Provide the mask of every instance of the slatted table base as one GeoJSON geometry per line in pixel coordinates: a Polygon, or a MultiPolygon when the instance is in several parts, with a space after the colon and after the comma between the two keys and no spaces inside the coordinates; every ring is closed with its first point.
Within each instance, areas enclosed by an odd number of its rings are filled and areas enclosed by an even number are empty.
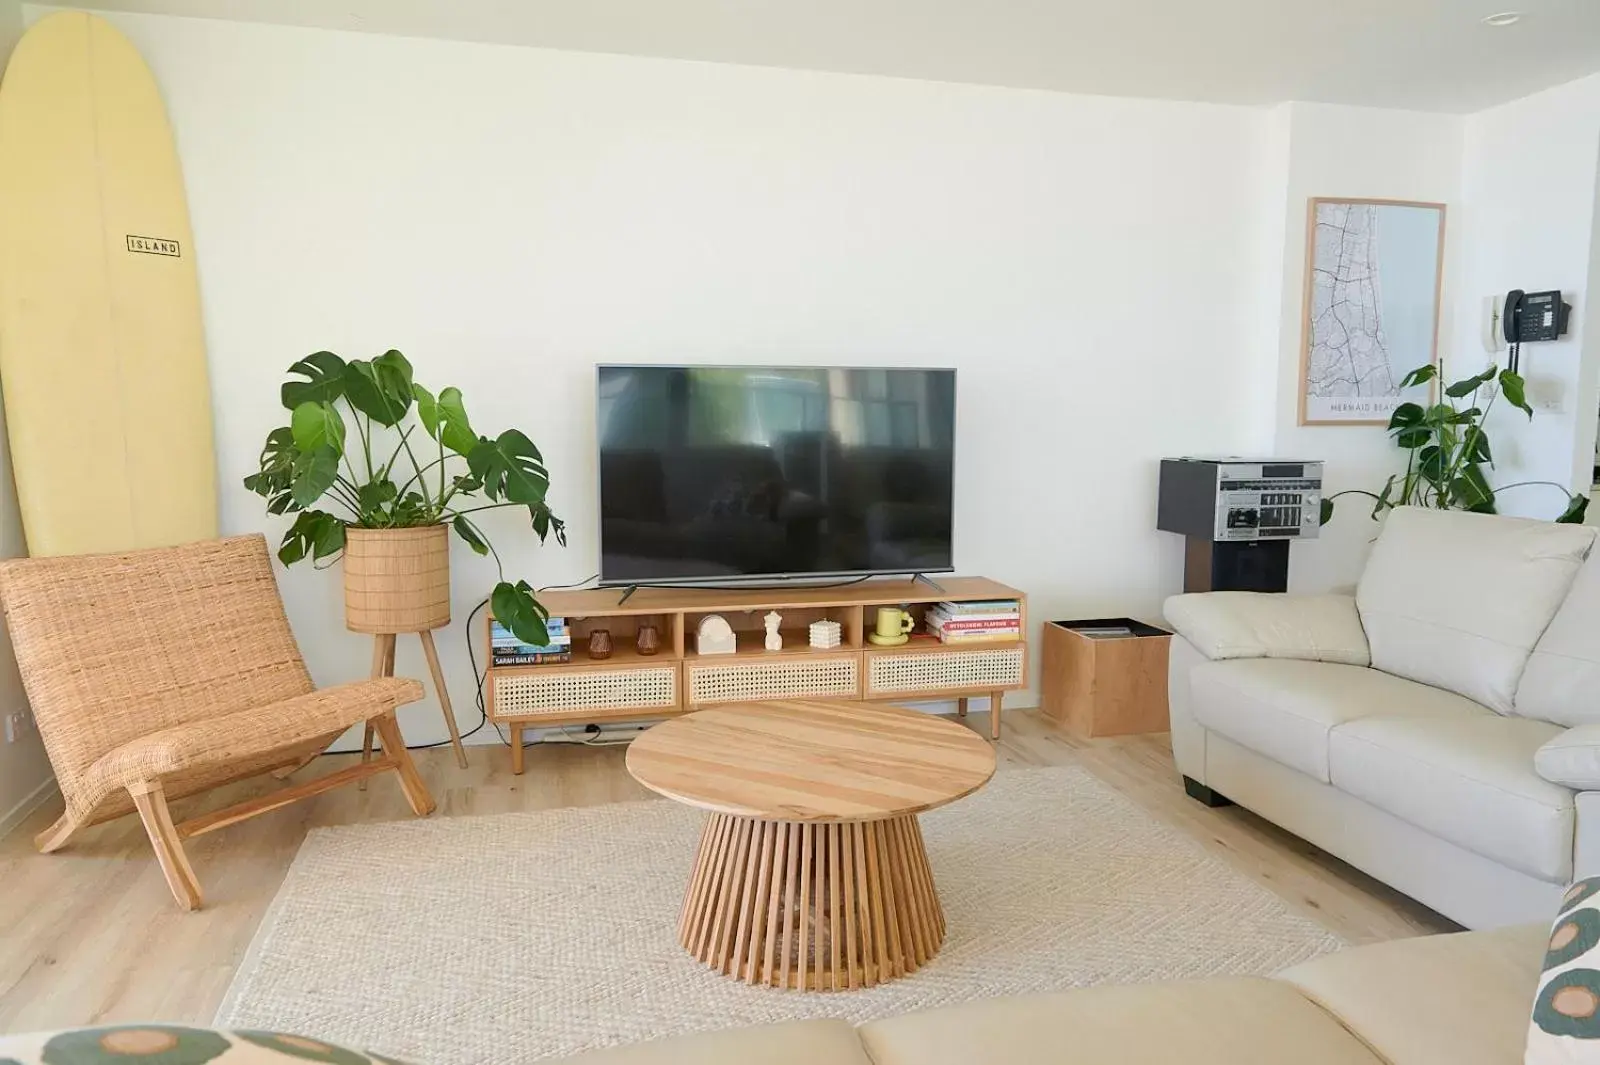
{"type": "Polygon", "coordinates": [[[804,990],[841,990],[869,987],[916,971],[939,950],[946,930],[916,816],[901,816],[879,821],[817,824],[769,821],[713,813],[706,824],[680,918],[679,940],[691,954],[717,971],[752,984],[804,990]]]}

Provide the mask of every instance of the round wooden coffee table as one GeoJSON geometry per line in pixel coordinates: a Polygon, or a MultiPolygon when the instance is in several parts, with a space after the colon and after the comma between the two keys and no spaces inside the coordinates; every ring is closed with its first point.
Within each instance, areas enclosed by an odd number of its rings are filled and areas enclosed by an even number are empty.
{"type": "Polygon", "coordinates": [[[960,725],[904,708],[851,702],[775,701],[707,708],[653,727],[629,746],[626,767],[641,784],[669,798],[710,811],[680,916],[678,936],[685,949],[715,970],[751,983],[813,991],[867,987],[913,972],[937,953],[945,935],[945,925],[916,815],[970,794],[992,777],[996,759],[989,743],[960,725]]]}

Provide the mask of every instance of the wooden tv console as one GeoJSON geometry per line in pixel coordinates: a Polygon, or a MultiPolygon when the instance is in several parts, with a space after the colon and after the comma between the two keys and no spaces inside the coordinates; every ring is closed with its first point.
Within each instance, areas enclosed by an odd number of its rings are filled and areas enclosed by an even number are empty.
{"type": "Polygon", "coordinates": [[[921,581],[875,580],[845,586],[711,590],[641,588],[623,603],[620,588],[548,593],[540,598],[553,616],[565,617],[574,637],[571,663],[496,667],[492,663],[487,622],[483,635],[488,662],[485,703],[491,721],[509,727],[514,773],[523,772],[523,730],[550,726],[666,718],[712,704],[770,699],[918,700],[956,698],[963,716],[971,695],[992,699],[991,735],[999,738],[1001,695],[1026,686],[1027,632],[1026,599],[1022,592],[986,578],[943,578],[940,591],[921,581]],[[917,619],[916,633],[924,633],[923,615],[939,601],[979,601],[1015,598],[1022,606],[1022,639],[1007,642],[953,645],[918,637],[899,647],[879,647],[867,641],[879,606],[901,606],[917,619]],[[709,614],[721,615],[737,633],[736,653],[700,656],[694,648],[700,619],[709,614]],[[824,651],[809,646],[809,624],[826,618],[841,623],[842,646],[824,651]],[[765,651],[763,616],[774,609],[782,614],[783,650],[765,651]],[[644,657],[635,650],[635,634],[646,621],[659,626],[660,653],[644,657]],[[596,629],[609,629],[614,649],[609,659],[592,660],[587,657],[588,636],[596,629]]]}

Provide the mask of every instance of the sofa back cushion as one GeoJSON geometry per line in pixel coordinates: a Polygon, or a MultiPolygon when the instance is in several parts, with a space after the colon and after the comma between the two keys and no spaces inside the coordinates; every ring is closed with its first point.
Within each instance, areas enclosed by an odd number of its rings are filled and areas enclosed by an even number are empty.
{"type": "Polygon", "coordinates": [[[1374,668],[1461,694],[1500,713],[1511,713],[1518,684],[1531,652],[1567,594],[1596,537],[1595,528],[1463,512],[1404,507],[1390,511],[1358,586],[1357,605],[1368,639],[1374,668]]]}
{"type": "Polygon", "coordinates": [[[1533,650],[1516,693],[1514,713],[1571,727],[1600,722],[1600,551],[1594,551],[1578,573],[1570,591],[1533,650]]]}

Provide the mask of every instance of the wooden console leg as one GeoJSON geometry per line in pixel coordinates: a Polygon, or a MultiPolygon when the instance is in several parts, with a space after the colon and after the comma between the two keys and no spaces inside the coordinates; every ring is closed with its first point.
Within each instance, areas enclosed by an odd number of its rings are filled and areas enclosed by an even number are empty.
{"type": "Polygon", "coordinates": [[[521,722],[513,721],[509,723],[510,735],[512,770],[514,775],[521,775],[524,769],[523,728],[521,722]]]}
{"type": "Polygon", "coordinates": [[[968,704],[968,697],[963,696],[958,699],[958,717],[963,718],[967,717],[969,707],[968,704]]]}
{"type": "Polygon", "coordinates": [[[998,740],[1001,735],[1001,716],[1003,705],[1003,692],[995,691],[990,694],[991,739],[998,740]]]}
{"type": "Polygon", "coordinates": [[[1191,798],[1210,808],[1218,808],[1234,805],[1232,801],[1205,785],[1185,775],[1183,781],[1186,794],[1191,798]]]}

